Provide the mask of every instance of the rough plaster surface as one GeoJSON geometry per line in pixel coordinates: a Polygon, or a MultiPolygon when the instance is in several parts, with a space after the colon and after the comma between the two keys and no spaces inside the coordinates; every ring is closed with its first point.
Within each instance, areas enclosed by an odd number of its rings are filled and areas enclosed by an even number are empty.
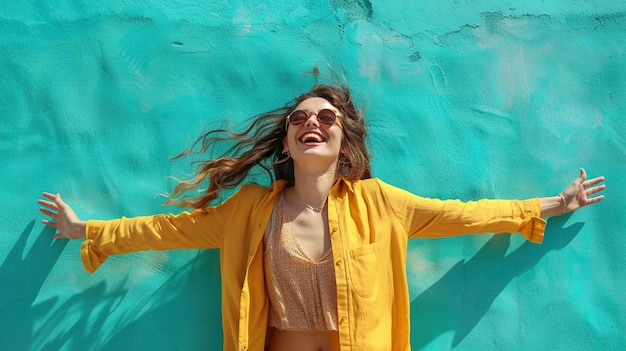
{"type": "Polygon", "coordinates": [[[605,174],[610,191],[602,204],[550,221],[544,245],[531,245],[518,236],[479,236],[410,242],[408,272],[412,301],[412,348],[427,350],[601,350],[626,348],[625,259],[626,83],[626,5],[621,1],[455,1],[323,1],[289,2],[107,1],[96,2],[62,1],[0,2],[0,185],[0,350],[100,350],[104,349],[221,350],[218,253],[213,251],[147,252],[112,258],[92,276],[83,271],[78,254],[79,242],[51,241],[52,231],[42,226],[35,202],[41,191],[60,191],[82,218],[110,218],[172,211],[157,194],[170,191],[175,183],[168,176],[183,177],[192,170],[186,163],[167,160],[188,146],[200,132],[229,118],[234,124],[251,115],[278,107],[314,84],[313,76],[300,74],[325,61],[343,69],[369,118],[374,175],[424,196],[470,200],[483,197],[520,198],[556,194],[585,166],[590,176],[605,174]]]}

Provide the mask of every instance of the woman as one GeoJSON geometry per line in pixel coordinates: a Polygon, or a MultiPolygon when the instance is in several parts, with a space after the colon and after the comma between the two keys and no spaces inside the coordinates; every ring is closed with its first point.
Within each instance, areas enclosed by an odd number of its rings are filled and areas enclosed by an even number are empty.
{"type": "MultiPolygon", "coordinates": [[[[405,271],[407,239],[415,237],[443,237],[473,233],[519,232],[532,242],[542,242],[546,217],[563,214],[602,200],[604,196],[588,197],[603,190],[603,177],[587,180],[584,172],[557,196],[525,200],[483,200],[465,203],[455,200],[425,199],[371,178],[364,119],[353,103],[348,89],[340,86],[317,85],[284,108],[259,116],[244,133],[232,133],[226,139],[237,143],[224,157],[204,162],[195,179],[179,184],[170,201],[196,209],[176,215],[160,215],[108,221],[81,221],[59,195],[44,193],[41,212],[50,218],[42,222],[58,230],[55,238],[86,239],[80,250],[86,271],[93,272],[109,255],[148,249],[199,248],[220,248],[224,343],[225,350],[329,350],[409,350],[409,298],[405,271]],[[270,170],[276,181],[269,187],[247,184],[218,206],[209,205],[224,189],[239,186],[255,165],[270,170]],[[210,184],[205,194],[195,198],[184,197],[185,191],[195,189],[208,178],[210,184]]],[[[199,138],[203,151],[214,142],[226,140],[213,131],[199,138]]]]}

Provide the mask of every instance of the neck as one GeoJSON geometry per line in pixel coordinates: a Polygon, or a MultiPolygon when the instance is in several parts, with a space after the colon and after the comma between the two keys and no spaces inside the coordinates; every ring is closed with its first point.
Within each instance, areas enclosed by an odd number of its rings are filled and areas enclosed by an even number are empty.
{"type": "Polygon", "coordinates": [[[305,172],[296,168],[294,171],[294,175],[295,183],[293,188],[294,194],[298,200],[307,204],[313,207],[323,207],[329,192],[336,180],[336,173],[335,169],[331,169],[324,171],[316,172],[312,172],[309,170],[305,172]]]}

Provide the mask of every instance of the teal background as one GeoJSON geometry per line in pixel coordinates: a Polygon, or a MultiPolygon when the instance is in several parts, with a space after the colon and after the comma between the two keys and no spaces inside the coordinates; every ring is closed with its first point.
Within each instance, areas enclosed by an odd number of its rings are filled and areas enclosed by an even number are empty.
{"type": "Polygon", "coordinates": [[[622,1],[468,1],[392,1],[344,0],[285,2],[257,1],[0,1],[0,334],[0,350],[220,350],[222,341],[217,251],[146,252],[113,257],[92,276],[84,272],[78,255],[80,241],[52,240],[53,231],[41,225],[36,201],[42,191],[60,192],[84,220],[180,211],[174,207],[163,207],[161,193],[171,191],[176,182],[168,177],[185,178],[193,169],[186,161],[167,160],[190,145],[200,133],[228,119],[235,124],[249,116],[278,107],[314,84],[314,76],[301,74],[318,65],[343,70],[369,119],[374,175],[423,196],[443,198],[523,198],[556,194],[577,176],[579,166],[586,168],[590,176],[606,175],[606,201],[572,214],[550,219],[544,245],[527,244],[520,236],[475,235],[450,239],[410,241],[407,271],[411,292],[412,348],[420,350],[626,350],[625,256],[626,124],[626,3],[622,1]]]}

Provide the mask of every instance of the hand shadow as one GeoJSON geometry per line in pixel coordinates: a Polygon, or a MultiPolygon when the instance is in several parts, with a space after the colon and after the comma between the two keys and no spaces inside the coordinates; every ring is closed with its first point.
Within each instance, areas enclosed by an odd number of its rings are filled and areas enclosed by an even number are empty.
{"type": "Polygon", "coordinates": [[[481,319],[497,297],[514,278],[531,269],[549,252],[559,250],[569,244],[582,228],[585,223],[575,223],[567,227],[563,226],[571,215],[551,218],[547,223],[544,240],[540,246],[527,241],[514,251],[506,255],[510,242],[510,235],[506,234],[495,235],[468,261],[461,260],[455,265],[439,280],[421,293],[411,302],[412,346],[418,351],[444,333],[451,331],[455,333],[451,349],[457,346],[473,329],[481,319]]]}

